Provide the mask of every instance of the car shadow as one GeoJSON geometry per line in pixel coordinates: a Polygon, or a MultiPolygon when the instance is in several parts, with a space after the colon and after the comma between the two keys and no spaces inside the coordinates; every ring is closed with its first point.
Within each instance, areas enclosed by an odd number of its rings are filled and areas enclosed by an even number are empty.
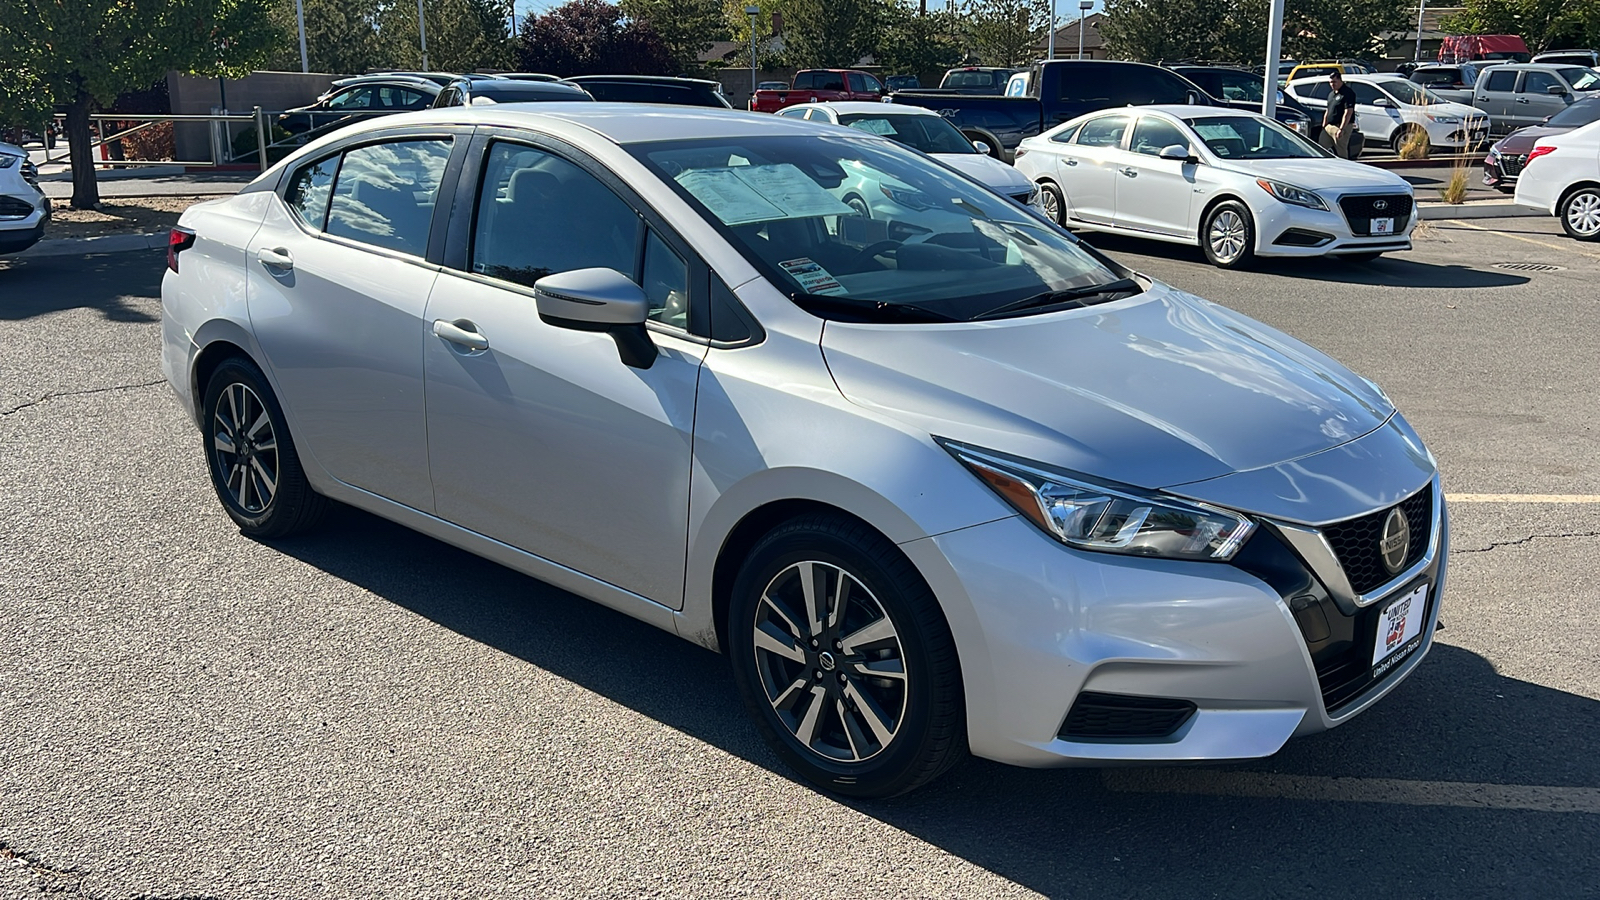
{"type": "Polygon", "coordinates": [[[112,322],[153,323],[160,317],[146,308],[160,295],[164,257],[156,251],[38,257],[0,257],[0,320],[18,321],[52,313],[81,308],[96,310],[112,322]]]}
{"type": "MultiPolygon", "coordinates": [[[[1440,265],[1407,259],[1403,254],[1383,256],[1373,262],[1356,262],[1332,258],[1286,259],[1258,258],[1249,264],[1245,272],[1324,282],[1381,286],[1452,289],[1506,287],[1527,284],[1531,279],[1524,275],[1460,265],[1440,265]]],[[[1127,254],[1153,256],[1210,266],[1199,247],[1143,240],[1115,235],[1094,234],[1083,241],[1098,249],[1116,256],[1127,254]]]]}
{"type": "MultiPolygon", "coordinates": [[[[845,804],[1026,888],[1054,897],[1498,896],[1584,894],[1600,882],[1600,855],[1578,851],[1600,844],[1600,701],[1501,676],[1487,660],[1465,650],[1439,643],[1416,673],[1374,708],[1332,732],[1292,741],[1275,757],[1239,765],[1099,770],[1025,770],[974,759],[906,798],[845,804]],[[1343,785],[1365,785],[1362,799],[1346,801],[1343,785]],[[1579,811],[1550,811],[1570,794],[1579,811]]],[[[723,658],[622,615],[363,512],[340,506],[321,535],[277,542],[276,548],[451,630],[541,668],[753,764],[792,777],[758,739],[743,714],[723,658]]]]}

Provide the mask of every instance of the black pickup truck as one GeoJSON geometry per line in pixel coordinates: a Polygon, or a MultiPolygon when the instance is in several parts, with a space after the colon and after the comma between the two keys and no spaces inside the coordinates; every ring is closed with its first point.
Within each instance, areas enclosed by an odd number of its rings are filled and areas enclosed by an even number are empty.
{"type": "Polygon", "coordinates": [[[1010,161],[1017,145],[1023,140],[1083,114],[1102,109],[1130,105],[1173,104],[1220,105],[1190,80],[1161,67],[1133,62],[1087,60],[1041,61],[1028,69],[1028,88],[1024,97],[974,96],[912,91],[903,91],[890,95],[889,102],[933,109],[950,120],[969,140],[985,143],[994,157],[1010,161]]]}

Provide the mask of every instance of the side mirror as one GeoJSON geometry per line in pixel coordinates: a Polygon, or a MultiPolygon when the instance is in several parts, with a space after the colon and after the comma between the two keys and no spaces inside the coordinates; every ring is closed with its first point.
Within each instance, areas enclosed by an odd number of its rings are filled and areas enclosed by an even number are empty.
{"type": "Polygon", "coordinates": [[[1558,95],[1565,95],[1568,91],[1564,86],[1557,84],[1559,85],[1550,85],[1547,89],[1547,94],[1558,95]]]}
{"type": "Polygon", "coordinates": [[[588,268],[554,274],[538,279],[534,285],[536,307],[541,320],[552,326],[582,331],[609,333],[616,342],[621,360],[630,367],[650,369],[659,352],[649,336],[645,324],[648,313],[648,301],[642,288],[618,271],[607,268],[588,268]]]}
{"type": "Polygon", "coordinates": [[[979,154],[990,155],[992,151],[990,145],[983,141],[979,140],[975,140],[971,142],[973,147],[979,154]]]}
{"type": "Polygon", "coordinates": [[[1198,92],[1193,90],[1188,90],[1186,93],[1186,103],[1189,105],[1207,105],[1202,103],[1198,92]]]}
{"type": "Polygon", "coordinates": [[[1198,162],[1198,158],[1192,155],[1185,145],[1174,144],[1162,148],[1158,154],[1158,158],[1165,160],[1181,161],[1186,163],[1193,162],[1198,162]]]}
{"type": "Polygon", "coordinates": [[[1382,108],[1389,108],[1393,106],[1393,103],[1387,98],[1380,97],[1374,100],[1371,105],[1382,108]]]}

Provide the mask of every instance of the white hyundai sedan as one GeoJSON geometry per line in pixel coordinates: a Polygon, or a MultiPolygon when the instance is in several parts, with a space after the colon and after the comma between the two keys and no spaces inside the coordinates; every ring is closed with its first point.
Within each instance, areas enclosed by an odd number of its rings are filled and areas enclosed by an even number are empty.
{"type": "Polygon", "coordinates": [[[1600,121],[1566,133],[1539,139],[1529,153],[1516,187],[1515,200],[1517,204],[1538,208],[1559,218],[1566,233],[1577,240],[1600,241],[1600,121]]]}
{"type": "Polygon", "coordinates": [[[1064,226],[1201,246],[1211,263],[1226,268],[1242,266],[1255,256],[1334,256],[1368,262],[1387,252],[1411,249],[1410,234],[1417,220],[1411,185],[1393,173],[1337,158],[1270,119],[1248,112],[1197,106],[1154,106],[1107,110],[1081,117],[1020,143],[1016,166],[1041,186],[1044,211],[1064,226]]]}

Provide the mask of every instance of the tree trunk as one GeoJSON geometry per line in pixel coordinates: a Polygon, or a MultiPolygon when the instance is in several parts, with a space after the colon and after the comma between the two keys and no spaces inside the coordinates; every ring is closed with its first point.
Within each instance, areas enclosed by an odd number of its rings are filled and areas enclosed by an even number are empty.
{"type": "Polygon", "coordinates": [[[66,129],[70,155],[73,186],[73,194],[69,205],[74,209],[96,209],[100,203],[93,154],[91,147],[92,137],[90,129],[91,97],[87,92],[80,89],[67,111],[66,120],[66,129]]]}

